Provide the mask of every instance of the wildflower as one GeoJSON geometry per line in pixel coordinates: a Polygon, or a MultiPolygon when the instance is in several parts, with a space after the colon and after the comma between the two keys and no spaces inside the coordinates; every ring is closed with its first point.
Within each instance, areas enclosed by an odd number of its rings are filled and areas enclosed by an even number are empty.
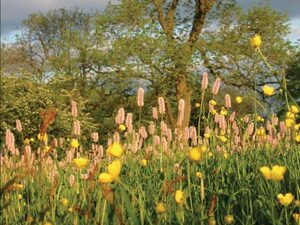
{"type": "Polygon", "coordinates": [[[283,206],[287,206],[291,204],[294,198],[294,196],[290,193],[288,193],[284,195],[280,193],[280,194],[277,195],[277,198],[281,205],[282,204],[283,206]]]}
{"type": "Polygon", "coordinates": [[[204,133],[204,137],[207,139],[209,139],[211,136],[211,134],[209,133],[204,133]]]}
{"type": "Polygon", "coordinates": [[[115,179],[113,179],[111,174],[105,173],[101,173],[98,178],[98,182],[101,184],[106,183],[110,183],[115,179]]]}
{"type": "Polygon", "coordinates": [[[63,198],[59,201],[63,204],[62,205],[66,207],[66,205],[67,207],[69,203],[68,199],[64,198],[63,198]]]}
{"type": "Polygon", "coordinates": [[[256,130],[256,135],[259,136],[265,136],[266,132],[264,127],[261,127],[256,130]]]}
{"type": "Polygon", "coordinates": [[[45,134],[39,133],[37,136],[38,140],[41,141],[46,142],[48,138],[46,132],[45,134]]]}
{"type": "Polygon", "coordinates": [[[196,108],[200,108],[200,103],[196,102],[198,103],[195,104],[196,108]]]}
{"type": "Polygon", "coordinates": [[[217,105],[217,102],[216,101],[212,99],[212,100],[209,101],[209,104],[215,106],[217,105]]]}
{"type": "Polygon", "coordinates": [[[79,146],[79,143],[77,139],[72,139],[71,142],[71,147],[76,148],[80,147],[79,146]]]}
{"type": "Polygon", "coordinates": [[[294,202],[296,207],[300,207],[300,200],[295,200],[295,202],[294,202]]]}
{"type": "Polygon", "coordinates": [[[71,208],[68,208],[68,212],[73,212],[73,207],[69,207],[71,208]]]}
{"type": "Polygon", "coordinates": [[[195,147],[191,149],[188,154],[189,155],[189,159],[193,161],[198,162],[202,159],[202,151],[200,147],[195,147]]]}
{"type": "Polygon", "coordinates": [[[241,96],[237,96],[235,99],[237,103],[238,104],[242,103],[243,99],[241,96]]]}
{"type": "Polygon", "coordinates": [[[126,126],[124,124],[120,124],[119,126],[119,130],[123,132],[126,130],[126,126]]]}
{"type": "Polygon", "coordinates": [[[141,163],[142,166],[146,167],[147,165],[147,160],[146,159],[142,159],[140,163],[141,163]]]}
{"type": "Polygon", "coordinates": [[[23,198],[21,194],[18,194],[18,200],[21,200],[23,198]]]}
{"type": "Polygon", "coordinates": [[[264,122],[264,118],[262,118],[262,117],[258,115],[257,117],[256,115],[256,121],[259,122],[264,122]]]}
{"type": "Polygon", "coordinates": [[[212,89],[212,93],[213,95],[217,95],[217,94],[219,91],[221,79],[219,78],[217,78],[214,82],[212,89]]]}
{"type": "Polygon", "coordinates": [[[115,179],[119,176],[121,169],[121,162],[118,160],[113,161],[111,164],[109,164],[107,168],[108,172],[112,177],[114,179],[115,179]]]}
{"type": "Polygon", "coordinates": [[[221,107],[220,114],[225,116],[228,115],[228,111],[223,107],[221,107]]]}
{"type": "Polygon", "coordinates": [[[44,151],[45,153],[49,153],[51,149],[49,146],[44,146],[44,151]]]}
{"type": "Polygon", "coordinates": [[[289,111],[286,113],[286,118],[289,119],[295,119],[295,114],[289,111]]]}
{"type": "Polygon", "coordinates": [[[121,156],[123,152],[123,147],[118,143],[114,143],[109,147],[108,152],[109,156],[110,155],[118,158],[121,157],[121,156]]]}
{"type": "Polygon", "coordinates": [[[263,94],[266,96],[273,96],[275,94],[275,90],[274,87],[268,86],[269,85],[264,85],[262,88],[263,94]]]}
{"type": "Polygon", "coordinates": [[[294,212],[293,217],[297,225],[300,225],[300,214],[299,213],[295,213],[294,212]]]}
{"type": "Polygon", "coordinates": [[[203,178],[203,174],[200,172],[196,172],[196,177],[200,179],[203,178]]]}
{"type": "Polygon", "coordinates": [[[223,156],[226,160],[228,158],[228,154],[229,153],[225,152],[224,151],[223,156]]]}
{"type": "Polygon", "coordinates": [[[260,168],[260,171],[263,175],[266,180],[270,180],[271,179],[277,181],[283,180],[285,172],[286,172],[286,167],[282,166],[281,166],[276,165],[272,167],[272,170],[268,167],[265,166],[260,168]]]}
{"type": "Polygon", "coordinates": [[[25,146],[26,145],[29,145],[30,143],[30,139],[26,138],[24,141],[25,146]]]}
{"type": "Polygon", "coordinates": [[[291,105],[290,110],[290,112],[294,114],[298,114],[299,112],[299,108],[297,106],[293,105],[291,105]]]}
{"type": "Polygon", "coordinates": [[[298,131],[300,127],[300,124],[295,124],[294,127],[295,130],[298,131]]]}
{"type": "Polygon", "coordinates": [[[233,215],[226,215],[224,219],[225,223],[228,224],[232,224],[234,221],[233,215]]]}
{"type": "Polygon", "coordinates": [[[78,158],[73,159],[73,163],[78,169],[82,169],[86,167],[89,161],[89,160],[85,158],[80,157],[78,158]]]}
{"type": "Polygon", "coordinates": [[[259,48],[260,48],[261,44],[262,44],[262,40],[260,35],[256,34],[250,39],[250,43],[251,47],[256,48],[254,49],[259,48]]]}
{"type": "Polygon", "coordinates": [[[49,222],[45,222],[45,223],[42,224],[44,225],[53,225],[49,222]]]}
{"type": "Polygon", "coordinates": [[[219,135],[221,136],[218,136],[218,139],[222,142],[224,143],[227,142],[227,138],[223,135],[219,135]]]}
{"type": "Polygon", "coordinates": [[[209,112],[213,115],[214,115],[218,112],[214,109],[209,112]]]}
{"type": "Polygon", "coordinates": [[[270,168],[266,166],[263,167],[262,168],[261,166],[260,171],[266,180],[268,180],[272,179],[272,173],[270,168]]]}
{"type": "Polygon", "coordinates": [[[157,214],[161,214],[165,212],[166,210],[165,204],[161,202],[157,203],[157,204],[155,208],[155,209],[157,213],[157,214]]]}
{"type": "Polygon", "coordinates": [[[276,181],[282,180],[285,172],[286,172],[286,167],[282,166],[281,166],[276,165],[272,167],[272,179],[276,181]]]}
{"type": "Polygon", "coordinates": [[[295,138],[296,142],[299,143],[300,143],[300,134],[298,134],[295,138]]]}
{"type": "Polygon", "coordinates": [[[34,138],[30,138],[30,142],[35,142],[35,139],[34,138]]]}
{"type": "Polygon", "coordinates": [[[184,192],[180,190],[176,190],[175,196],[175,200],[177,204],[182,205],[184,201],[184,192]]]}
{"type": "Polygon", "coordinates": [[[24,185],[22,184],[13,184],[13,187],[12,185],[13,189],[18,190],[23,190],[24,189],[24,185]]]}
{"type": "Polygon", "coordinates": [[[291,127],[294,125],[295,121],[294,119],[287,118],[287,120],[286,118],[284,122],[286,126],[286,127],[290,128],[291,127]]]}

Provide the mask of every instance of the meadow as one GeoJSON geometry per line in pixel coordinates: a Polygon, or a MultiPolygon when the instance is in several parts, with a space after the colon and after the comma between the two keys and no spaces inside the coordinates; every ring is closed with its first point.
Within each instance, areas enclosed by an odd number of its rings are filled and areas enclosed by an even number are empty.
{"type": "MultiPolygon", "coordinates": [[[[192,109],[199,114],[198,126],[181,127],[184,114],[185,101],[179,101],[179,115],[176,128],[171,128],[166,121],[166,107],[164,98],[159,96],[157,105],[153,106],[152,119],[146,120],[141,113],[144,105],[144,90],[140,88],[137,94],[137,105],[140,109],[140,114],[137,118],[131,113],[120,107],[115,118],[115,130],[105,144],[99,144],[99,134],[94,132],[87,136],[82,136],[76,101],[72,101],[70,106],[73,119],[73,133],[62,138],[47,134],[47,130],[55,120],[55,110],[51,109],[41,114],[42,121],[39,133],[32,137],[26,136],[26,130],[22,130],[22,122],[17,118],[14,133],[9,129],[6,130],[5,142],[1,148],[1,188],[0,192],[1,204],[1,224],[107,224],[209,224],[257,224],[261,225],[300,224],[300,126],[297,122],[299,107],[294,104],[289,104],[284,118],[279,118],[273,113],[262,116],[257,112],[238,118],[232,105],[232,101],[236,102],[237,107],[243,107],[243,96],[232,96],[225,94],[223,102],[217,102],[216,98],[222,81],[218,77],[213,83],[211,91],[208,87],[208,73],[202,75],[201,100],[192,109]],[[15,143],[15,134],[23,137],[23,143],[15,143]],[[210,91],[213,97],[206,103],[204,96],[210,91]]],[[[266,85],[262,90],[265,96],[269,97],[275,94],[274,88],[266,85]]],[[[254,38],[253,48],[258,44],[254,38]]]]}

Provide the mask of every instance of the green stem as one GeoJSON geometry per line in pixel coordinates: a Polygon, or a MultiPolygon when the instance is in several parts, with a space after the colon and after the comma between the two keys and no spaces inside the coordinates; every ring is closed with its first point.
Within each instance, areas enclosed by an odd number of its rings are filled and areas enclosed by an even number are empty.
{"type": "Polygon", "coordinates": [[[105,199],[104,202],[103,210],[102,214],[101,225],[105,224],[104,223],[105,215],[106,207],[106,203],[107,203],[105,199]]]}

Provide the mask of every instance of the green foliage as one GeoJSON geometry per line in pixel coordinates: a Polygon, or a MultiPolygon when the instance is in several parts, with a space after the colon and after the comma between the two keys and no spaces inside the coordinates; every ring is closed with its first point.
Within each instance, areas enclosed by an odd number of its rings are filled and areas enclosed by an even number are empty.
{"type": "Polygon", "coordinates": [[[66,89],[67,83],[72,81],[65,78],[63,81],[53,80],[46,84],[44,83],[40,83],[32,79],[30,75],[26,74],[16,76],[16,75],[3,76],[1,79],[1,104],[0,108],[1,114],[1,143],[2,143],[6,129],[16,130],[15,126],[17,118],[21,121],[23,129],[26,132],[21,135],[17,136],[17,142],[22,143],[24,138],[36,137],[39,132],[41,123],[40,112],[42,111],[46,111],[50,108],[55,108],[57,112],[55,123],[49,128],[49,134],[55,134],[56,137],[63,136],[71,136],[73,131],[70,104],[70,100],[75,100],[78,102],[79,114],[78,120],[80,120],[83,132],[84,133],[90,132],[97,128],[90,122],[92,121],[88,113],[84,110],[86,102],[80,97],[80,95],[76,89],[70,91],[66,89]],[[59,87],[57,82],[64,87],[65,88],[59,87]]]}

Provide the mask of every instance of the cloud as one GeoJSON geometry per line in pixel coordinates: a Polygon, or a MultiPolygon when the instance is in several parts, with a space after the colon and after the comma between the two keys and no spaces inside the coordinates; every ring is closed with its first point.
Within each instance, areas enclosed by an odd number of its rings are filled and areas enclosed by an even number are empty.
{"type": "MultiPolygon", "coordinates": [[[[1,39],[5,36],[11,35],[17,29],[21,26],[21,21],[27,18],[31,14],[38,11],[43,12],[63,7],[71,9],[77,7],[88,11],[95,10],[103,11],[110,0],[1,0],[1,39]]],[[[271,7],[279,11],[287,12],[292,19],[296,18],[300,18],[300,0],[271,0],[270,3],[271,7]]],[[[262,0],[238,0],[236,1],[246,9],[258,4],[260,2],[267,2],[262,0]]],[[[113,0],[114,3],[118,0],[113,0]]]]}
{"type": "Polygon", "coordinates": [[[1,0],[1,36],[6,35],[11,32],[20,27],[21,21],[27,18],[31,14],[35,12],[46,12],[49,10],[51,10],[64,7],[70,9],[77,7],[81,9],[89,11],[93,10],[97,10],[102,11],[106,6],[109,0],[1,0]]]}

